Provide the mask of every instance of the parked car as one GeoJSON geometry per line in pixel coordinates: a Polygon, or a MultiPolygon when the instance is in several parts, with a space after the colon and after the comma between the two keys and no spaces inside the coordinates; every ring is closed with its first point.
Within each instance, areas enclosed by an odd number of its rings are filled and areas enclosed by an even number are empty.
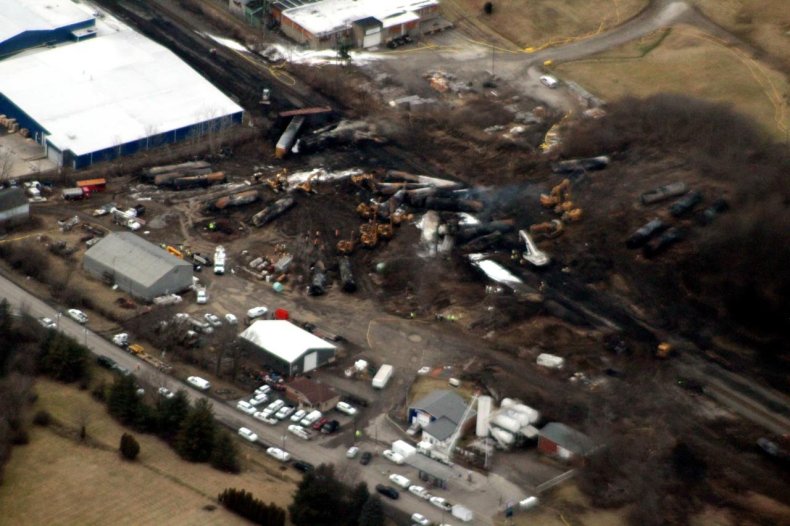
{"type": "Polygon", "coordinates": [[[418,513],[414,513],[411,517],[412,522],[421,526],[429,526],[432,524],[431,521],[424,516],[418,513]]]}
{"type": "Polygon", "coordinates": [[[321,432],[325,434],[331,434],[337,431],[340,427],[340,423],[336,420],[332,420],[325,423],[321,428],[321,432]]]}
{"type": "Polygon", "coordinates": [[[382,452],[382,455],[389,460],[399,465],[403,464],[404,460],[403,456],[391,450],[387,449],[382,452]]]}
{"type": "Polygon", "coordinates": [[[429,502],[435,506],[446,511],[452,511],[452,505],[447,500],[442,497],[434,496],[429,499],[429,502]]]}
{"type": "Polygon", "coordinates": [[[264,306],[258,306],[252,308],[247,311],[247,318],[251,320],[257,318],[261,317],[267,314],[268,308],[264,306]]]}
{"type": "Polygon", "coordinates": [[[187,382],[193,386],[199,389],[204,391],[208,391],[211,387],[211,383],[203,378],[196,376],[191,376],[187,378],[187,382]]]}
{"type": "Polygon", "coordinates": [[[241,427],[238,431],[238,434],[247,440],[251,442],[255,442],[258,440],[258,436],[250,429],[245,427],[241,427]]]}
{"type": "Polygon", "coordinates": [[[410,480],[402,475],[396,474],[392,474],[389,476],[389,480],[399,486],[405,489],[412,485],[410,480]]]}
{"type": "Polygon", "coordinates": [[[395,488],[381,484],[377,484],[375,488],[377,492],[391,499],[399,499],[399,492],[395,488]]]}
{"type": "Polygon", "coordinates": [[[316,430],[320,430],[323,426],[324,425],[329,422],[329,419],[325,417],[320,418],[320,419],[313,423],[311,427],[316,430]]]}
{"type": "Polygon", "coordinates": [[[167,399],[171,399],[175,397],[175,393],[174,393],[170,390],[169,389],[164,387],[160,387],[158,390],[158,394],[162,397],[167,399]]]}
{"type": "Polygon", "coordinates": [[[226,321],[229,325],[237,325],[238,323],[238,318],[234,315],[230,313],[226,313],[224,317],[226,321]]]}
{"type": "Polygon", "coordinates": [[[355,458],[358,453],[359,453],[359,448],[356,446],[352,446],[347,450],[346,455],[347,458],[351,459],[355,458]]]}
{"type": "Polygon", "coordinates": [[[315,467],[311,463],[304,461],[295,461],[292,466],[299,471],[305,473],[310,472],[315,470],[315,467]]]}
{"type": "Polygon", "coordinates": [[[117,373],[123,376],[128,376],[132,373],[128,369],[116,363],[111,369],[112,371],[117,373]]]}
{"type": "Polygon", "coordinates": [[[292,424],[287,427],[289,432],[305,440],[309,440],[312,436],[310,431],[299,425],[292,424]]]}
{"type": "Polygon", "coordinates": [[[427,500],[432,497],[423,486],[417,485],[413,485],[408,488],[409,492],[423,499],[427,500]]]}
{"type": "Polygon", "coordinates": [[[256,408],[247,401],[241,400],[236,404],[236,408],[241,411],[249,415],[256,413],[256,408]]]}
{"type": "Polygon", "coordinates": [[[68,309],[67,313],[69,317],[70,317],[76,321],[81,324],[85,324],[88,322],[88,318],[86,314],[80,310],[76,309],[68,309]]]}
{"type": "Polygon", "coordinates": [[[262,394],[267,394],[271,391],[271,387],[268,385],[264,384],[259,387],[255,390],[255,395],[262,394]]]}
{"type": "Polygon", "coordinates": [[[265,394],[255,394],[249,401],[250,404],[256,407],[262,405],[268,401],[268,396],[265,394]]]}
{"type": "Polygon", "coordinates": [[[40,317],[42,318],[38,318],[38,321],[41,326],[47,329],[53,329],[57,327],[57,324],[51,319],[47,317],[40,317]]]}
{"type": "Polygon", "coordinates": [[[273,413],[275,413],[281,409],[285,404],[286,403],[282,400],[278,400],[280,399],[274,401],[267,406],[267,409],[271,411],[273,413]]]}
{"type": "Polygon", "coordinates": [[[216,327],[221,325],[221,321],[218,316],[212,313],[205,313],[204,315],[204,319],[213,326],[216,327]]]}
{"type": "Polygon", "coordinates": [[[308,413],[304,410],[300,409],[295,412],[290,418],[292,422],[300,422],[307,414],[308,413]]]}
{"type": "Polygon", "coordinates": [[[99,355],[96,360],[99,365],[105,368],[109,369],[113,369],[117,365],[115,361],[111,358],[103,355],[99,355]]]}
{"type": "Polygon", "coordinates": [[[196,290],[196,300],[197,304],[206,304],[208,301],[208,294],[206,289],[205,288],[201,288],[196,290]]]}
{"type": "Polygon", "coordinates": [[[283,420],[290,416],[295,410],[295,408],[291,406],[283,406],[276,412],[275,417],[280,420],[283,420]]]}
{"type": "Polygon", "coordinates": [[[269,447],[266,451],[267,454],[278,460],[282,462],[288,462],[292,456],[285,451],[279,448],[275,447],[269,447]]]}
{"type": "Polygon", "coordinates": [[[345,402],[341,401],[336,404],[336,409],[348,415],[353,416],[357,414],[357,409],[350,404],[345,402]]]}
{"type": "Polygon", "coordinates": [[[540,78],[540,82],[550,89],[554,89],[558,87],[559,83],[557,79],[550,75],[542,75],[540,78]]]}
{"type": "Polygon", "coordinates": [[[360,464],[364,465],[368,465],[372,459],[372,453],[365,451],[367,452],[363,452],[360,458],[360,464]]]}
{"type": "Polygon", "coordinates": [[[301,421],[301,425],[308,427],[310,426],[318,420],[323,416],[321,412],[317,410],[313,410],[304,417],[301,421]]]}
{"type": "Polygon", "coordinates": [[[275,425],[280,422],[276,418],[272,418],[268,415],[263,412],[255,412],[253,415],[254,418],[271,425],[275,425]]]}

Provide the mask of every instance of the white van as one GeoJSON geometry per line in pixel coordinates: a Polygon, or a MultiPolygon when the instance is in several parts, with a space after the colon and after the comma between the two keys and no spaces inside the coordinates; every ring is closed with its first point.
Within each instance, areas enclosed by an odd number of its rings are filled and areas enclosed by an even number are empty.
{"type": "Polygon", "coordinates": [[[540,82],[550,89],[554,89],[558,87],[559,83],[556,78],[550,75],[541,75],[540,78],[540,82]]]}
{"type": "Polygon", "coordinates": [[[211,383],[203,378],[195,376],[191,376],[187,378],[187,382],[191,385],[199,389],[204,391],[208,391],[211,387],[211,383]]]}

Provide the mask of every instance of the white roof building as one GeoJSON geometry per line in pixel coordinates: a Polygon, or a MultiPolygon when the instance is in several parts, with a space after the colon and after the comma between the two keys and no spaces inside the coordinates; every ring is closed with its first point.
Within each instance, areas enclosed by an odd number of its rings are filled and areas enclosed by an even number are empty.
{"type": "Polygon", "coordinates": [[[255,352],[255,356],[264,364],[285,375],[291,376],[307,372],[335,359],[336,346],[300,328],[289,321],[281,320],[260,320],[253,323],[239,335],[240,340],[255,352]]]}
{"type": "Polygon", "coordinates": [[[90,11],[71,0],[0,0],[0,50],[3,43],[27,32],[48,32],[83,24],[91,25],[94,17],[90,11]]]}
{"type": "Polygon", "coordinates": [[[124,30],[95,38],[0,61],[0,112],[16,117],[21,126],[29,129],[31,136],[48,150],[48,157],[58,165],[71,165],[76,168],[162,144],[178,141],[241,122],[243,109],[166,48],[131,30],[124,30]],[[4,100],[13,102],[10,108],[3,108],[4,100]]]}

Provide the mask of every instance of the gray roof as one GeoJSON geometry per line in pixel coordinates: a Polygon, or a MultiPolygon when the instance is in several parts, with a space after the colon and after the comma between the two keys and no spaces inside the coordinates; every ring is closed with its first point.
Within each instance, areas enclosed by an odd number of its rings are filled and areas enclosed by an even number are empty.
{"type": "Polygon", "coordinates": [[[405,463],[440,480],[449,481],[458,478],[458,474],[450,467],[419,453],[416,453],[404,458],[405,463]]]}
{"type": "MultiPolygon", "coordinates": [[[[467,405],[463,398],[453,391],[447,390],[436,390],[411,405],[411,408],[421,410],[431,415],[434,419],[438,420],[444,417],[456,424],[459,424],[467,408],[467,405]]],[[[471,417],[476,412],[470,412],[471,417]]]]}
{"type": "Polygon", "coordinates": [[[423,431],[440,441],[444,441],[453,435],[458,426],[459,425],[446,417],[442,417],[433,421],[425,427],[424,426],[423,431]]]}
{"type": "Polygon", "coordinates": [[[539,430],[539,436],[544,437],[562,447],[576,454],[583,455],[591,453],[595,448],[595,444],[591,438],[584,434],[561,423],[553,422],[548,424],[539,430]]]}
{"type": "Polygon", "coordinates": [[[28,204],[28,200],[23,189],[18,187],[16,188],[11,188],[0,190],[0,211],[6,211],[23,205],[28,204]]]}
{"type": "Polygon", "coordinates": [[[117,273],[146,287],[154,284],[175,267],[184,266],[191,270],[191,264],[170,254],[158,246],[145,240],[132,232],[116,232],[110,234],[88,250],[85,254],[85,258],[91,259],[113,269],[117,273]]]}

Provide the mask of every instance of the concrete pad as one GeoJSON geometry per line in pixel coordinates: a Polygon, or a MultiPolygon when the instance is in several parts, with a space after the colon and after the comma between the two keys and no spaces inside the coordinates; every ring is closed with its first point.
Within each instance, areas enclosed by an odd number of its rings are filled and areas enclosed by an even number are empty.
{"type": "Polygon", "coordinates": [[[43,147],[30,138],[25,138],[17,133],[9,134],[3,132],[0,136],[0,175],[9,178],[19,178],[57,169],[57,165],[46,157],[43,147]]]}

